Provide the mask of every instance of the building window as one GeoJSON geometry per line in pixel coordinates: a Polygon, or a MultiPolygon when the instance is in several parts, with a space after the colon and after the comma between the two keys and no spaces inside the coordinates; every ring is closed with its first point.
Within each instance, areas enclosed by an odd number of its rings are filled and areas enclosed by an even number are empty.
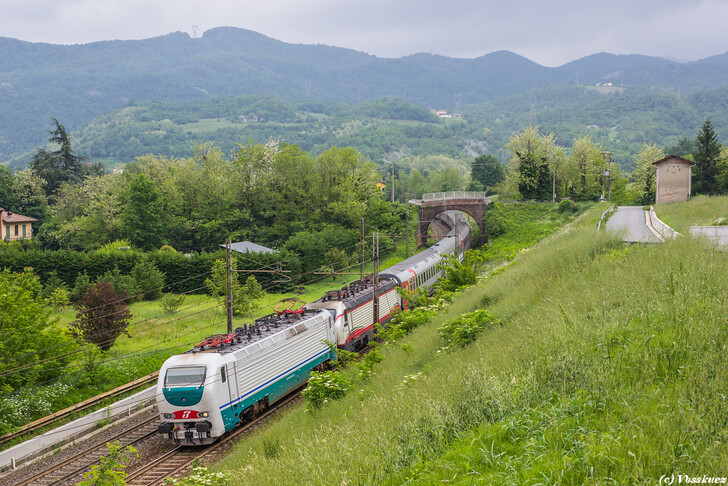
{"type": "Polygon", "coordinates": [[[26,232],[26,224],[23,224],[22,227],[22,237],[25,239],[27,235],[26,232]]]}
{"type": "Polygon", "coordinates": [[[19,229],[17,224],[15,225],[14,226],[14,234],[17,238],[18,234],[18,231],[19,229]]]}

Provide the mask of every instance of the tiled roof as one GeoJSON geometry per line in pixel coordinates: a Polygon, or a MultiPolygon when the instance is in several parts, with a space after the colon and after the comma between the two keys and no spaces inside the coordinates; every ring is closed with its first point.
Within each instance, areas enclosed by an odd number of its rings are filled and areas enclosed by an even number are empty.
{"type": "Polygon", "coordinates": [[[686,163],[690,165],[695,165],[695,162],[689,160],[679,156],[675,155],[670,155],[666,157],[663,157],[665,158],[659,160],[652,163],[652,165],[656,165],[669,160],[676,162],[686,163]]]}
{"type": "Polygon", "coordinates": [[[13,223],[34,222],[38,219],[30,217],[11,212],[12,211],[7,211],[0,207],[1,212],[0,217],[4,223],[13,223]]]}

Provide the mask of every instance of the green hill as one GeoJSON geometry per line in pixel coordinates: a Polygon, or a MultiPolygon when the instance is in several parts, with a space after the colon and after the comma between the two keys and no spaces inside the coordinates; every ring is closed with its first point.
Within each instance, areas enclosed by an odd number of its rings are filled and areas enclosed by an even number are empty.
{"type": "MultiPolygon", "coordinates": [[[[294,102],[270,95],[227,96],[180,103],[154,102],[131,104],[121,110],[103,115],[72,134],[76,152],[111,166],[127,163],[148,152],[177,158],[191,156],[195,145],[210,141],[227,153],[251,140],[261,143],[272,138],[298,145],[306,151],[316,153],[332,146],[354,146],[374,161],[387,162],[405,155],[440,155],[466,159],[484,153],[492,153],[505,160],[509,157],[504,148],[509,138],[529,124],[540,125],[543,132],[555,134],[560,144],[568,148],[576,137],[588,135],[615,154],[615,161],[628,169],[643,143],[656,143],[666,148],[676,144],[681,137],[693,138],[706,118],[712,119],[720,141],[728,139],[728,88],[701,91],[681,97],[669,92],[636,89],[560,85],[531,90],[490,102],[462,106],[462,119],[440,119],[421,106],[393,98],[350,104],[318,100],[294,102]]],[[[8,160],[15,167],[23,167],[33,157],[30,150],[8,160]]]]}
{"type": "Polygon", "coordinates": [[[82,45],[55,45],[0,38],[0,160],[8,160],[44,142],[50,117],[58,118],[70,131],[79,129],[105,113],[148,102],[182,102],[241,95],[272,95],[291,102],[318,101],[355,104],[390,97],[400,98],[421,107],[453,110],[458,98],[465,105],[491,102],[532,89],[561,84],[592,84],[607,80],[629,89],[665,90],[686,95],[695,91],[726,87],[728,65],[718,56],[693,63],[683,64],[645,56],[594,55],[556,68],[547,68],[507,51],[494,52],[474,59],[457,59],[421,54],[395,59],[380,58],[351,50],[327,46],[288,44],[247,30],[227,27],[209,30],[199,39],[180,32],[145,40],[96,42],[82,45]]]}

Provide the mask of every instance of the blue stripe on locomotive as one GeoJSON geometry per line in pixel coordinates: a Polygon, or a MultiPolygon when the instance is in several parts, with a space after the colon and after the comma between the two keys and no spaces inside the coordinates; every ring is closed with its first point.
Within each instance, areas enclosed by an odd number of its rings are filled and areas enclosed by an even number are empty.
{"type": "Polygon", "coordinates": [[[243,410],[267,396],[272,403],[304,383],[308,380],[312,368],[330,359],[336,360],[336,351],[327,349],[320,353],[296,365],[243,396],[219,407],[222,415],[225,431],[233,429],[238,424],[237,410],[243,410]]]}

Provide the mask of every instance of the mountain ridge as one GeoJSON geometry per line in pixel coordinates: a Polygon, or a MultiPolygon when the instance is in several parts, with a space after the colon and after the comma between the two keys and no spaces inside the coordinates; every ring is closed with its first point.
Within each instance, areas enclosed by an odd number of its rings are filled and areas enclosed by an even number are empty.
{"type": "Polygon", "coordinates": [[[198,39],[180,31],[141,40],[113,40],[71,45],[35,43],[0,36],[0,161],[45,142],[50,117],[56,118],[70,130],[77,129],[104,113],[119,109],[130,103],[151,101],[180,102],[225,96],[272,95],[291,101],[319,100],[354,104],[393,96],[427,108],[453,109],[458,100],[469,104],[493,101],[535,88],[563,84],[591,84],[608,80],[625,86],[686,93],[728,86],[728,53],[685,64],[649,56],[598,53],[555,67],[546,67],[510,51],[496,51],[474,58],[458,58],[422,53],[396,58],[382,58],[355,50],[319,44],[290,44],[250,30],[231,27],[218,27],[204,32],[198,39]]]}

